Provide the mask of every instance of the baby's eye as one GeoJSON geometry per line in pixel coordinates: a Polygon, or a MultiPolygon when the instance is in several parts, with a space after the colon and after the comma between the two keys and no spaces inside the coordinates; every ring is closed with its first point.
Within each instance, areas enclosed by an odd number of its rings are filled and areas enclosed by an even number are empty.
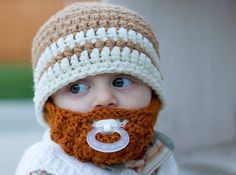
{"type": "Polygon", "coordinates": [[[87,84],[83,83],[79,83],[72,85],[70,88],[70,92],[74,94],[76,94],[85,93],[89,88],[89,86],[87,84]]]}
{"type": "Polygon", "coordinates": [[[123,88],[131,86],[133,83],[133,81],[131,79],[124,77],[121,78],[121,77],[114,79],[112,83],[112,84],[114,87],[123,88]]]}

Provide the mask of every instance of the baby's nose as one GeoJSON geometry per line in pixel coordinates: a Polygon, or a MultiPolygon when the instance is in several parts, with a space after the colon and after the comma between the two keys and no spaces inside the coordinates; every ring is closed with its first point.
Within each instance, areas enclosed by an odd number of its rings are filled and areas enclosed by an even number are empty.
{"type": "Polygon", "coordinates": [[[118,104],[118,100],[116,96],[112,91],[112,90],[105,88],[107,89],[105,89],[98,91],[97,92],[94,98],[93,103],[93,108],[102,107],[116,107],[118,104]]]}

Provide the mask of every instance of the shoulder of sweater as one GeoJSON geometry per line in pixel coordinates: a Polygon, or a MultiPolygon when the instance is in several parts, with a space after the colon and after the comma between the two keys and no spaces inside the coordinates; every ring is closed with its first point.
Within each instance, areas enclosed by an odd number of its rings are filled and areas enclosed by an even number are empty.
{"type": "Polygon", "coordinates": [[[63,175],[68,173],[69,174],[94,174],[94,172],[97,172],[97,174],[102,175],[100,174],[107,175],[111,175],[111,173],[106,171],[101,168],[99,168],[92,164],[88,163],[83,163],[72,157],[68,155],[61,149],[59,145],[50,140],[46,134],[46,138],[44,134],[43,140],[34,144],[27,149],[22,157],[20,162],[16,171],[16,175],[28,175],[30,171],[31,172],[37,170],[45,170],[50,173],[52,174],[63,175]]]}
{"type": "Polygon", "coordinates": [[[32,145],[27,149],[26,150],[21,158],[21,159],[18,165],[16,172],[17,175],[24,175],[32,171],[36,170],[37,167],[40,166],[41,162],[44,160],[43,157],[44,156],[50,152],[51,152],[52,148],[49,148],[52,146],[46,142],[42,140],[42,141],[36,143],[32,145]]]}
{"type": "Polygon", "coordinates": [[[53,142],[50,138],[50,134],[49,130],[46,130],[41,141],[35,143],[26,149],[18,164],[18,166],[16,170],[16,175],[25,175],[30,173],[28,172],[34,171],[39,169],[46,170],[47,170],[48,167],[50,169],[51,160],[58,159],[57,156],[58,152],[61,152],[61,150],[57,144],[53,142]]]}
{"type": "Polygon", "coordinates": [[[39,141],[33,144],[27,148],[23,156],[23,157],[26,156],[26,157],[30,156],[34,156],[34,157],[38,155],[44,154],[46,152],[48,153],[53,151],[55,149],[55,145],[50,142],[50,141],[42,139],[42,140],[39,141]]]}

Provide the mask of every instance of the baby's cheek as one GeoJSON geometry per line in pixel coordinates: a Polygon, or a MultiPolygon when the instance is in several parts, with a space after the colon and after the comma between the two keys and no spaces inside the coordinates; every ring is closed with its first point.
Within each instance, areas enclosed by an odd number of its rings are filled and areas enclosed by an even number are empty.
{"type": "Polygon", "coordinates": [[[139,108],[147,107],[150,103],[152,98],[152,92],[150,88],[146,86],[143,86],[135,92],[134,93],[133,100],[132,104],[133,102],[134,107],[139,108]]]}
{"type": "Polygon", "coordinates": [[[126,96],[118,101],[120,101],[120,107],[122,107],[128,109],[138,109],[146,107],[150,104],[151,100],[151,95],[147,94],[145,95],[141,94],[137,94],[133,96],[126,96]]]}
{"type": "Polygon", "coordinates": [[[89,97],[84,97],[81,99],[74,100],[70,100],[66,103],[69,104],[68,107],[71,110],[75,112],[81,112],[83,113],[88,112],[92,110],[93,110],[92,107],[92,102],[89,97]]]}

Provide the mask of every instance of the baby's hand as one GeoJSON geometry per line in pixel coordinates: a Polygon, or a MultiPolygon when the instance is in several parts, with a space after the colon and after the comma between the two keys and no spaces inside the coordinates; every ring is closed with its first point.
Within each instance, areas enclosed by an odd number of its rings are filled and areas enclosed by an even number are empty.
{"type": "Polygon", "coordinates": [[[30,172],[30,174],[28,175],[53,175],[49,173],[44,170],[35,170],[37,171],[30,172]]]}

